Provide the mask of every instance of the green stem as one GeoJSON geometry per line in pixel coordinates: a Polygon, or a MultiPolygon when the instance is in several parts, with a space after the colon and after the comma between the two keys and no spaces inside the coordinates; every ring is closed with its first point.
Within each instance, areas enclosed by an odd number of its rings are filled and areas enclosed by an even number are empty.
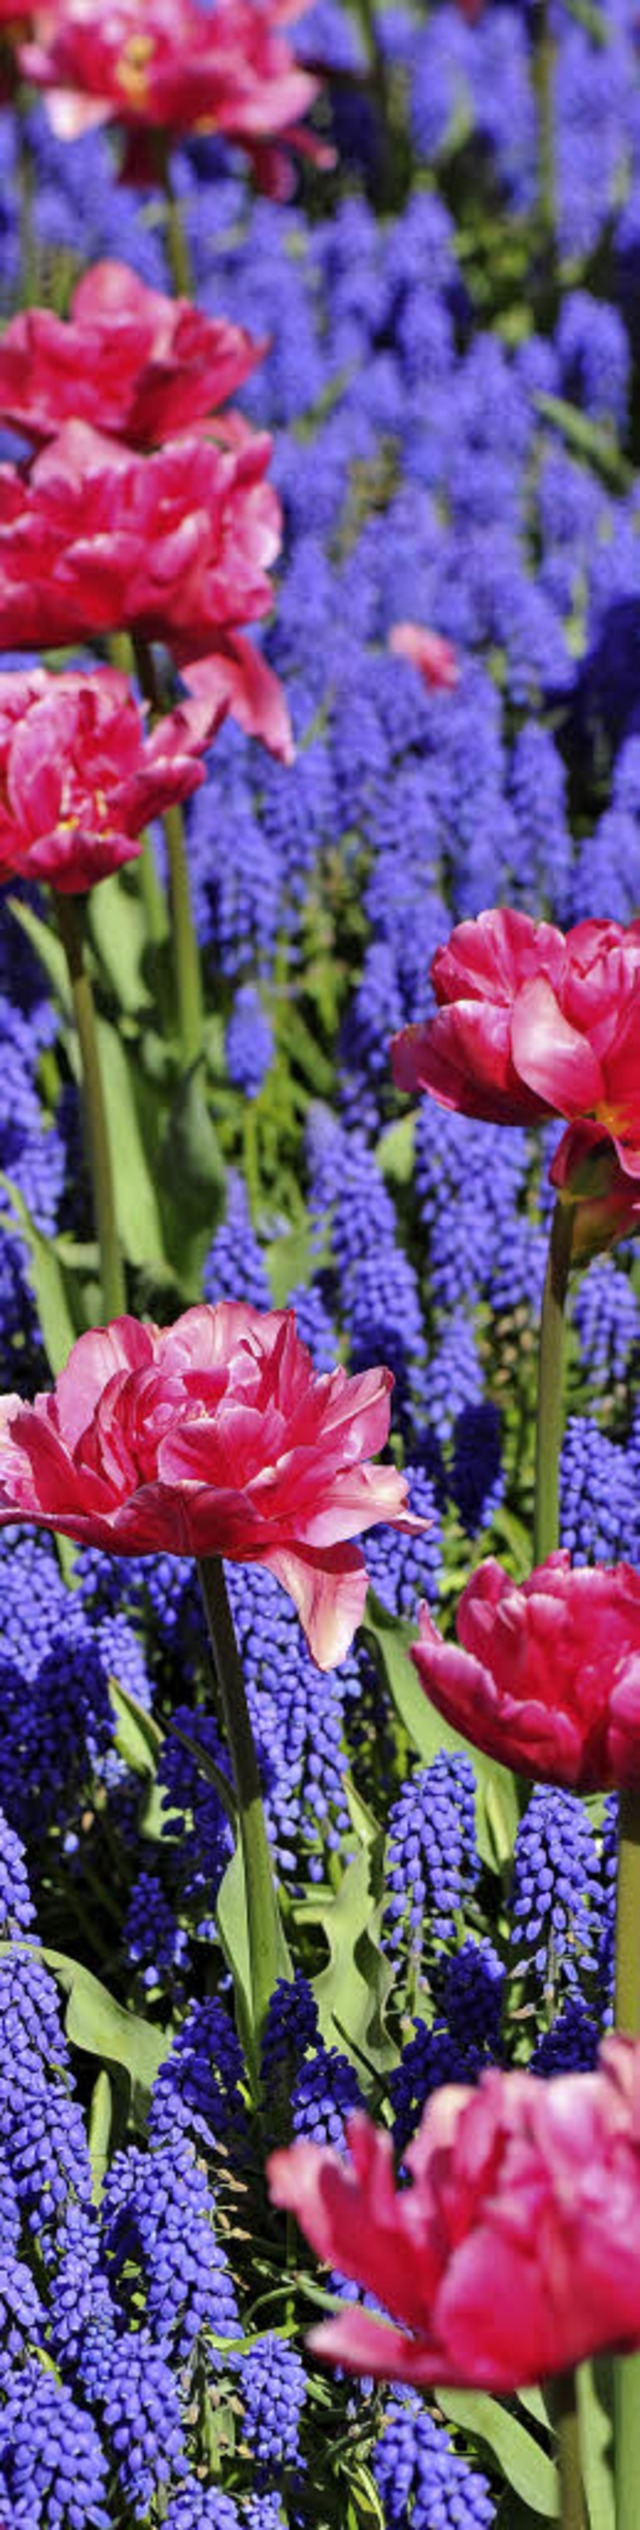
{"type": "MultiPolygon", "coordinates": [[[[635,2038],[640,2034],[640,1793],[627,1790],[620,1794],[616,1926],[615,2025],[622,2033],[635,2038]]],[[[614,2368],[616,2530],[637,2530],[640,2495],[640,2355],[616,2358],[614,2368]]]]}
{"type": "Polygon", "coordinates": [[[557,2435],[560,2488],[560,2512],[561,2530],[587,2530],[587,2517],[582,2478],[576,2376],[571,2370],[558,2376],[550,2386],[549,2403],[557,2435]]]}
{"type": "MultiPolygon", "coordinates": [[[[182,809],[176,803],[165,811],[163,821],[168,856],[172,921],[172,935],[178,1024],[183,1067],[186,1072],[199,1060],[202,1051],[204,1016],[201,963],[193,916],[187,856],[184,841],[184,823],[182,809]]],[[[162,701],[152,649],[148,642],[139,637],[134,641],[135,658],[143,694],[157,716],[162,716],[162,701]]]]}
{"type": "Polygon", "coordinates": [[[201,1559],[198,1567],[207,1618],[215,1671],[233,1771],[244,1869],[251,1982],[251,2013],[257,2058],[269,2002],[278,1978],[290,1972],[265,1825],[258,1768],[244,1680],[221,1558],[214,1556],[201,1559]]]}
{"type": "Polygon", "coordinates": [[[555,47],[550,21],[549,0],[535,0],[532,31],[532,71],[537,123],[538,207],[541,232],[547,241],[553,240],[555,227],[555,47]]]}
{"type": "MultiPolygon", "coordinates": [[[[168,936],[168,917],[165,895],[158,873],[151,838],[145,832],[141,855],[131,865],[137,882],[144,907],[150,941],[154,947],[160,945],[168,936]]],[[[114,631],[108,638],[107,645],[110,664],[133,683],[136,678],[138,664],[131,636],[125,629],[114,631]]]]}
{"type": "Polygon", "coordinates": [[[169,134],[159,130],[153,136],[152,151],[157,181],[163,191],[165,207],[165,231],[167,254],[174,291],[177,296],[193,300],[195,294],[190,255],[179,202],[172,181],[169,134]]]}
{"type": "Polygon", "coordinates": [[[202,1051],[204,1014],[200,955],[193,917],[188,866],[184,840],[184,822],[181,806],[174,804],[166,809],[163,820],[168,855],[178,1022],[183,1067],[187,1072],[199,1059],[202,1051]]]}
{"type": "Polygon", "coordinates": [[[572,1240],[572,1208],[558,1199],[553,1215],[542,1305],[539,1345],[534,1530],[534,1563],[538,1565],[557,1549],[559,1533],[559,1463],[565,1416],[564,1377],[565,1347],[565,1309],[572,1240]]]}
{"type": "Polygon", "coordinates": [[[87,1145],[100,1258],[103,1311],[107,1321],[126,1312],[126,1291],[117,1225],[111,1155],[92,988],[85,962],[82,912],[76,898],[59,894],[57,900],[59,930],[67,961],[81,1061],[83,1103],[87,1145]]]}

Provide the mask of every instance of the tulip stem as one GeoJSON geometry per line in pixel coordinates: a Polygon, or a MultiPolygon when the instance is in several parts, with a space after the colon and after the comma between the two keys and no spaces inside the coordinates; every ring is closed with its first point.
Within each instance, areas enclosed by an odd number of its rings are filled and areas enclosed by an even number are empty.
{"type": "Polygon", "coordinates": [[[579,2418],[576,2376],[572,2369],[556,2377],[550,2387],[549,2404],[557,2436],[560,2489],[560,2512],[561,2530],[587,2530],[587,2517],[582,2479],[579,2418]]]}
{"type": "MultiPolygon", "coordinates": [[[[130,866],[137,881],[145,913],[150,942],[157,947],[167,938],[169,928],[166,898],[157,870],[151,836],[145,832],[142,841],[142,852],[130,866]]],[[[137,662],[131,636],[125,629],[118,629],[108,637],[107,646],[110,665],[134,683],[137,671],[137,662]]]]}
{"type": "Polygon", "coordinates": [[[260,1780],[244,1679],[221,1557],[211,1556],[199,1561],[198,1570],[206,1613],[215,1672],[232,1763],[244,1873],[251,1988],[250,1999],[252,2078],[257,2087],[260,2045],[272,1993],[279,1977],[291,1975],[289,1956],[283,1932],[262,1803],[260,1780]]]}
{"type": "Polygon", "coordinates": [[[532,19],[532,80],[534,92],[537,127],[537,162],[538,208],[541,231],[547,243],[553,240],[555,217],[555,45],[550,19],[549,0],[534,0],[532,19]]]}
{"type": "Polygon", "coordinates": [[[565,1344],[565,1309],[572,1240],[571,1207],[558,1199],[553,1214],[542,1304],[539,1345],[534,1526],[534,1562],[536,1566],[557,1550],[559,1539],[559,1464],[565,1417],[564,1378],[565,1344]]]}
{"type": "MultiPolygon", "coordinates": [[[[616,1926],[615,2025],[623,2034],[636,2038],[640,2033],[640,1793],[625,1789],[620,1793],[616,1926]]],[[[616,2358],[614,2370],[616,2530],[637,2530],[640,2482],[640,2355],[616,2358]]]]}
{"type": "Polygon", "coordinates": [[[126,1292],[117,1223],[111,1153],[92,988],[85,961],[82,911],[75,897],[58,894],[57,903],[59,930],[67,962],[80,1055],[85,1129],[99,1251],[103,1310],[107,1321],[126,1312],[126,1292]]]}
{"type": "MultiPolygon", "coordinates": [[[[187,857],[184,840],[184,821],[181,807],[176,803],[165,810],[163,820],[169,867],[174,968],[178,1023],[183,1069],[188,1072],[199,1060],[202,1052],[204,1011],[200,954],[193,916],[187,857]]],[[[138,638],[134,645],[137,668],[143,693],[157,718],[162,716],[162,703],[152,649],[148,641],[138,638]]]]}

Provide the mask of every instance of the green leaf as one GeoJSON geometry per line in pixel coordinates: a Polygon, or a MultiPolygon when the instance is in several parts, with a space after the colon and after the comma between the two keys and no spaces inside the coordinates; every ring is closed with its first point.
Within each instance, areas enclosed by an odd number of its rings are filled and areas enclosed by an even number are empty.
{"type": "Polygon", "coordinates": [[[437,2402],[446,2418],[480,2441],[497,2461],[508,2483],[536,2515],[542,2515],[547,2522],[560,2518],[558,2474],[554,2463],[524,2426],[498,2401],[484,2393],[436,2388],[437,2402]]]}
{"type": "Polygon", "coordinates": [[[224,1956],[233,1978],[239,2036],[254,2085],[257,2081],[259,2069],[257,2062],[253,2028],[251,1970],[244,1868],[241,1846],[238,1841],[224,1873],[218,1893],[216,1908],[217,1925],[224,1956]]]}
{"type": "MultiPolygon", "coordinates": [[[[130,2082],[134,2112],[138,2119],[144,2116],[151,2087],[171,2045],[172,2033],[151,2024],[138,2015],[126,2012],[114,1999],[100,1980],[81,1963],[54,1949],[43,1947],[39,1954],[68,1998],[64,2027],[71,2044],[100,2059],[101,2064],[122,2069],[130,2082]]],[[[0,1956],[15,1951],[16,1944],[1,1943],[0,1956]]]]}
{"type": "Polygon", "coordinates": [[[122,1010],[133,1017],[151,998],[150,987],[145,978],[144,966],[148,951],[148,926],[137,877],[132,884],[123,872],[115,874],[90,891],[88,920],[91,937],[110,989],[122,1010]]]}
{"type": "Polygon", "coordinates": [[[588,2507],[590,2530],[615,2530],[615,2496],[613,2478],[613,2442],[611,2417],[613,2400],[611,2361],[604,2359],[597,2363],[584,2363],[577,2371],[577,2392],[584,2488],[588,2507]]]}
{"type": "Polygon", "coordinates": [[[77,1285],[75,1294],[76,1308],[72,1306],[73,1281],[62,1265],[53,1240],[44,1236],[37,1227],[19,1189],[9,1176],[0,1171],[0,1183],[7,1191],[17,1218],[14,1226],[6,1214],[0,1215],[0,1224],[8,1229],[18,1225],[29,1246],[31,1276],[40,1326],[51,1370],[56,1375],[66,1362],[79,1329],[77,1285]]]}
{"type": "Polygon", "coordinates": [[[318,1923],[329,1947],[329,1963],[312,1982],[318,2008],[320,2033],[328,2045],[345,2044],[360,2072],[362,2056],[381,2075],[398,2062],[398,2054],[383,2025],[384,2006],[392,1981],[392,1972],[380,1948],[383,1896],[382,1872],[384,1840],[379,1834],[375,1842],[360,1850],[346,1868],[337,1894],[322,1892],[302,1900],[295,1910],[296,1921],[318,1923]]]}
{"type": "Polygon", "coordinates": [[[603,427],[571,403],[553,394],[540,390],[534,396],[534,402],[543,419],[547,420],[559,430],[569,448],[578,456],[586,460],[609,488],[615,491],[625,491],[632,487],[634,479],[633,470],[614,441],[603,427]]]}
{"type": "Polygon", "coordinates": [[[375,1156],[384,1179],[394,1184],[403,1185],[411,1182],[414,1173],[415,1157],[416,1112],[410,1112],[385,1130],[377,1145],[375,1156]]]}
{"type": "Polygon", "coordinates": [[[105,1099],[114,1166],[117,1225],[126,1257],[136,1266],[165,1260],[163,1228],[153,1167],[148,1155],[152,1140],[150,1107],[144,1084],[117,1030],[102,1018],[97,1020],[97,1033],[105,1099]]]}
{"type": "Polygon", "coordinates": [[[117,1726],[115,1743],[119,1755],[134,1774],[150,1779],[155,1778],[158,1755],[163,1744],[163,1734],[149,1712],[120,1683],[115,1676],[110,1676],[108,1682],[110,1700],[116,1717],[117,1726]]]}
{"type": "Polygon", "coordinates": [[[502,1869],[510,1858],[519,1821],[515,1779],[509,1771],[471,1746],[436,1713],[419,1681],[418,1674],[409,1656],[409,1643],[416,1640],[415,1630],[392,1618],[370,1590],[368,1595],[363,1636],[381,1665],[396,1712],[412,1744],[422,1761],[429,1764],[442,1750],[466,1754],[472,1761],[478,1790],[477,1813],[477,1837],[481,1858],[493,1869],[502,1869]]]}
{"type": "Polygon", "coordinates": [[[104,2180],[109,2161],[109,2149],[112,2126],[113,2098],[111,2080],[106,2070],[102,2069],[97,2078],[92,2092],[88,2124],[88,2144],[92,2174],[94,2203],[99,2204],[104,2180]]]}
{"type": "Polygon", "coordinates": [[[65,953],[56,930],[35,913],[30,906],[11,896],[7,901],[8,909],[26,936],[44,968],[58,1003],[66,1017],[72,1018],[73,1006],[71,989],[65,953]]]}
{"type": "Polygon", "coordinates": [[[312,1247],[311,1224],[305,1223],[288,1230],[268,1244],[264,1252],[264,1259],[274,1306],[279,1310],[287,1305],[290,1292],[300,1285],[306,1288],[310,1281],[317,1259],[312,1247]]]}

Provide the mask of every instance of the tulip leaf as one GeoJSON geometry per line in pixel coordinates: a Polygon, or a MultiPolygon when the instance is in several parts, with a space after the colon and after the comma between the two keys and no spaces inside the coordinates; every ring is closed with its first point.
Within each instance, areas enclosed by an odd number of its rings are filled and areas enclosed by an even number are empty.
{"type": "MultiPolygon", "coordinates": [[[[71,2044],[100,2059],[102,2065],[119,2069],[127,2076],[131,2091],[133,2112],[138,2123],[144,2119],[152,2085],[172,2043],[172,2032],[152,2024],[136,2014],[127,2012],[111,1995],[99,1979],[80,1962],[54,1949],[42,1947],[39,1955],[67,1996],[65,2030],[71,2044]]],[[[2,1942],[0,1946],[0,1956],[15,1955],[16,1944],[2,1942]]]]}
{"type": "Polygon", "coordinates": [[[393,1184],[404,1185],[412,1181],[415,1165],[416,1114],[412,1111],[395,1122],[386,1129],[377,1145],[376,1158],[383,1178],[393,1184]]]}
{"type": "Polygon", "coordinates": [[[614,440],[604,427],[570,402],[547,391],[539,390],[532,399],[542,417],[558,429],[570,450],[589,462],[610,490],[621,491],[630,489],[633,483],[633,469],[614,440]]]}
{"type": "Polygon", "coordinates": [[[163,1743],[163,1736],[152,1716],[120,1683],[117,1677],[110,1675],[108,1682],[110,1700],[114,1710],[117,1725],[115,1743],[118,1754],[133,1773],[151,1781],[155,1776],[158,1755],[163,1743]]]}
{"type": "Polygon", "coordinates": [[[280,1310],[288,1305],[290,1292],[300,1286],[307,1287],[317,1264],[317,1255],[312,1249],[312,1234],[310,1222],[290,1228],[269,1243],[264,1252],[264,1260],[274,1307],[280,1310]]]}
{"type": "Polygon", "coordinates": [[[383,2025],[383,2011],[393,1974],[379,1947],[384,1897],[383,1884],[384,1839],[380,1833],[375,1841],[363,1846],[348,1865],[337,1893],[322,1891],[303,1899],[295,1909],[296,1921],[320,1925],[329,1949],[329,1964],[311,1981],[318,2009],[320,2033],[328,2046],[343,2045],[352,2056],[357,2071],[361,2071],[363,2058],[376,2074],[383,2074],[398,2061],[398,2053],[383,2025]]]}
{"type": "Polygon", "coordinates": [[[58,1004],[66,1017],[72,1018],[72,996],[66,957],[56,929],[35,913],[31,906],[12,896],[8,901],[8,909],[28,939],[46,973],[58,1004]]]}
{"type": "Polygon", "coordinates": [[[589,2518],[590,2530],[615,2530],[615,2500],[612,2465],[612,2365],[604,2357],[600,2362],[583,2364],[577,2371],[577,2391],[583,2477],[589,2518]]]}
{"type": "Polygon", "coordinates": [[[197,1063],[179,1085],[169,1116],[160,1154],[167,1238],[166,1245],[176,1278],[186,1299],[201,1299],[203,1263],[224,1211],[226,1172],[220,1145],[206,1097],[202,1066],[197,1063]]]}
{"type": "Polygon", "coordinates": [[[493,1870],[504,1868],[511,1855],[519,1821],[515,1779],[508,1770],[473,1748],[437,1713],[420,1684],[415,1667],[409,1656],[409,1645],[417,1639],[414,1629],[393,1618],[372,1592],[368,1595],[363,1634],[384,1675],[394,1706],[408,1738],[423,1762],[429,1765],[442,1750],[471,1757],[478,1791],[477,1812],[477,1841],[482,1860],[493,1870]]]}
{"type": "Polygon", "coordinates": [[[109,2151],[113,2118],[113,2094],[110,2076],[103,2067],[98,2075],[92,2091],[88,2122],[88,2140],[92,2177],[94,2203],[99,2204],[110,2155],[109,2151]]]}
{"type": "Polygon", "coordinates": [[[132,883],[124,874],[116,872],[91,890],[89,906],[89,926],[92,940],[109,987],[122,1010],[133,1016],[152,1000],[150,984],[145,978],[145,965],[148,961],[148,924],[136,874],[132,883]]]}
{"type": "MultiPolygon", "coordinates": [[[[248,1927],[248,1914],[242,1846],[238,1840],[223,1876],[218,1893],[216,1908],[217,1926],[226,1962],[231,1972],[234,1984],[238,2030],[253,2085],[257,2086],[259,2070],[259,2047],[253,2017],[251,1963],[248,1927]]],[[[284,1934],[280,1926],[279,1938],[278,1977],[291,1979],[292,1965],[284,1934]]]]}
{"type": "Polygon", "coordinates": [[[98,1019],[97,1031],[107,1117],[114,1160],[115,1194],[118,1227],[125,1255],[133,1265],[142,1266],[165,1258],[165,1243],[153,1167],[148,1155],[151,1132],[146,1130],[148,1119],[144,1085],[118,1032],[108,1021],[98,1019]]]}
{"type": "Polygon", "coordinates": [[[555,2464],[531,2433],[498,2401],[485,2393],[438,2388],[436,2392],[438,2405],[447,2419],[460,2427],[485,2446],[500,2466],[508,2483],[534,2514],[542,2515],[546,2523],[560,2518],[560,2503],[558,2473],[555,2464]]]}
{"type": "Polygon", "coordinates": [[[82,1322],[72,1306],[72,1296],[78,1299],[78,1290],[61,1261],[54,1242],[39,1230],[14,1180],[0,1170],[0,1185],[5,1188],[16,1216],[15,1225],[6,1214],[0,1214],[0,1227],[22,1233],[29,1247],[30,1272],[40,1327],[49,1363],[54,1377],[65,1364],[82,1322]]]}

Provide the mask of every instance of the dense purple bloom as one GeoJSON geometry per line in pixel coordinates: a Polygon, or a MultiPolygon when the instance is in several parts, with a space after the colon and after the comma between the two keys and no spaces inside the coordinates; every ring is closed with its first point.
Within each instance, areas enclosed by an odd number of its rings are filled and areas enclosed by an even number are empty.
{"type": "Polygon", "coordinates": [[[247,1194],[241,1177],[235,1172],[230,1172],[227,1182],[225,1217],[215,1235],[207,1256],[203,1273],[203,1293],[205,1300],[212,1302],[228,1298],[243,1299],[255,1308],[270,1309],[272,1302],[263,1256],[251,1223],[247,1194]]]}
{"type": "Polygon", "coordinates": [[[270,1069],[274,1052],[274,1039],[270,1021],[254,987],[248,983],[237,991],[232,1012],[226,1028],[225,1049],[228,1075],[231,1082],[251,1099],[257,1096],[270,1069]]]}
{"type": "Polygon", "coordinates": [[[181,2412],[175,2376],[150,2331],[143,2327],[117,2335],[112,2325],[99,2322],[86,2332],[82,2355],[81,2373],[83,2389],[100,2415],[105,2444],[112,2457],[125,2499],[144,2516],[158,2489],[184,2473],[185,2458],[181,2412]]]}
{"type": "Polygon", "coordinates": [[[538,2039],[528,2063],[528,2070],[547,2078],[559,2073],[590,2072],[595,2068],[601,2033],[593,2013],[579,1994],[570,1993],[557,2016],[538,2039]]]}
{"type": "Polygon", "coordinates": [[[437,2422],[419,2396],[411,2390],[391,2398],[373,2456],[373,2470],[388,2530],[436,2530],[472,2530],[489,2530],[497,2515],[486,2476],[455,2452],[450,2437],[443,2424],[437,2422]]]}
{"type": "Polygon", "coordinates": [[[405,1465],[410,1509],[430,1524],[417,1536],[403,1535],[388,1528],[371,1531],[367,1545],[367,1564],[371,1586],[385,1606],[396,1616],[413,1619],[420,1598],[425,1597],[433,1604],[437,1599],[442,1566],[442,1540],[440,1511],[437,1487],[433,1476],[418,1466],[405,1465]]]}
{"type": "Polygon", "coordinates": [[[466,1756],[440,1755],[427,1767],[411,1775],[390,1812],[388,1834],[386,1942],[395,1963],[399,1965],[405,1939],[411,1955],[419,1960],[423,1947],[430,1951],[434,1942],[447,1940],[454,1931],[454,1919],[477,1880],[479,1865],[475,1836],[475,1781],[472,1763],[466,1756]]]}
{"type": "Polygon", "coordinates": [[[582,1802],[575,1796],[560,1789],[536,1786],[518,1831],[514,1853],[514,1870],[511,1906],[511,1939],[513,1955],[527,1981],[537,1993],[577,1987],[585,1974],[595,1968],[594,1933],[597,1929],[598,1865],[591,1826],[582,1802]]]}
{"type": "Polygon", "coordinates": [[[0,2415],[0,2464],[10,2500],[12,2524],[24,2522],[30,2530],[46,2523],[48,2530],[109,2530],[110,2515],[106,2508],[107,2462],[94,2420],[74,2398],[69,2387],[34,2360],[19,2371],[0,2415]]]}
{"type": "Polygon", "coordinates": [[[302,2465],[300,2450],[300,2421],[307,2390],[307,2379],[302,2359],[295,2347],[271,2331],[258,2338],[242,2358],[239,2371],[239,2383],[244,2404],[244,2431],[260,2469],[273,2470],[302,2465]]]}
{"type": "Polygon", "coordinates": [[[344,2147],[346,2122],[353,2112],[363,2105],[361,2091],[353,2065],[336,2047],[327,2048],[322,2042],[312,2055],[307,2054],[296,2076],[291,2093],[292,2134],[317,2143],[332,2144],[337,2150],[344,2147]]]}
{"type": "Polygon", "coordinates": [[[613,1563],[622,1558],[637,1562],[640,1545],[639,1506],[637,1480],[630,1452],[601,1432],[596,1423],[580,1415],[569,1416],[562,1450],[560,1472],[560,1543],[569,1549],[576,1563],[597,1562],[613,1563]]]}
{"type": "Polygon", "coordinates": [[[155,2079],[149,2114],[149,2133],[152,2141],[170,2146],[178,2133],[186,2134],[195,2145],[208,2147],[231,2134],[238,2138],[246,2128],[246,2113],[241,2095],[244,2061],[239,2040],[222,2003],[215,1996],[192,2005],[155,2079]]]}
{"type": "Polygon", "coordinates": [[[132,2272],[144,2280],[147,2323],[155,2341],[185,2362],[203,2331],[233,2338],[239,2326],[235,2296],[226,2260],[214,2234],[215,2204],[204,2170],[188,2137],[182,2134],[146,2153],[133,2146],[117,2155],[107,2174],[103,2199],[102,2233],[113,2289],[121,2292],[126,2307],[133,2294],[132,2272]]]}

